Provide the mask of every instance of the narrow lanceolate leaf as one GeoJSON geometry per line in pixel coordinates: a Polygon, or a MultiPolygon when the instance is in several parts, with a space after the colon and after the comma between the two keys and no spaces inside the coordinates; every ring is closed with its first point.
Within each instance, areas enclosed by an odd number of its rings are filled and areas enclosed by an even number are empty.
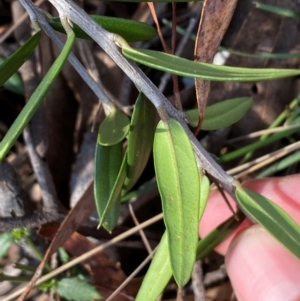
{"type": "Polygon", "coordinates": [[[96,202],[96,206],[100,221],[101,224],[109,231],[113,229],[117,222],[120,206],[120,193],[126,174],[122,171],[127,168],[122,167],[123,156],[122,154],[123,150],[122,143],[115,144],[110,146],[104,146],[99,144],[97,140],[95,155],[95,170],[94,193],[96,202]]]}
{"type": "MultiPolygon", "coordinates": [[[[134,42],[147,40],[152,38],[157,35],[156,30],[151,26],[145,23],[137,21],[127,19],[112,17],[103,16],[95,15],[90,15],[91,18],[105,29],[110,32],[115,33],[123,37],[126,41],[130,42],[134,42]]],[[[60,32],[65,33],[65,31],[62,25],[59,17],[54,17],[49,20],[49,24],[56,30],[60,32]]],[[[80,27],[74,24],[72,28],[78,38],[91,39],[80,27]]]]}
{"type": "Polygon", "coordinates": [[[272,235],[284,246],[289,250],[300,260],[300,226],[280,207],[276,204],[270,200],[261,195],[254,192],[246,188],[238,187],[236,190],[236,195],[238,202],[245,211],[254,219],[260,224],[272,235]]]}
{"type": "Polygon", "coordinates": [[[171,264],[175,280],[180,287],[184,285],[189,281],[196,256],[196,249],[198,238],[198,225],[199,209],[200,187],[200,177],[192,145],[185,131],[179,123],[173,119],[169,119],[165,122],[161,121],[158,125],[156,130],[154,142],[154,161],[158,187],[162,201],[162,205],[164,214],[164,220],[168,234],[169,248],[171,264]]]}
{"type": "Polygon", "coordinates": [[[0,143],[0,162],[4,158],[16,140],[22,132],[28,123],[31,119],[55,80],[59,74],[70,53],[75,40],[75,33],[70,33],[64,46],[60,54],[55,61],[51,67],[22,110],[8,131],[3,139],[0,143]]]}
{"type": "MultiPolygon", "coordinates": [[[[253,99],[250,97],[240,97],[222,101],[218,103],[206,107],[204,118],[201,129],[204,130],[215,130],[226,127],[236,122],[242,118],[253,105],[253,99]]],[[[186,111],[190,119],[190,124],[194,127],[196,127],[199,119],[199,114],[197,109],[186,111]]]]}
{"type": "Polygon", "coordinates": [[[116,225],[118,220],[121,202],[121,192],[125,178],[126,178],[127,160],[127,152],[124,157],[118,174],[106,204],[105,208],[101,217],[100,222],[98,227],[99,229],[102,225],[109,233],[113,230],[116,225]]]}
{"type": "Polygon", "coordinates": [[[148,161],[152,148],[154,136],[155,128],[156,109],[155,108],[150,101],[146,98],[144,94],[140,93],[136,102],[134,108],[132,116],[128,138],[127,161],[128,164],[127,169],[127,177],[124,184],[124,193],[130,190],[139,178],[143,171],[148,161]]]}
{"type": "MultiPolygon", "coordinates": [[[[138,301],[156,301],[166,287],[172,276],[172,270],[169,255],[167,233],[165,232],[162,238],[149,268],[144,278],[141,286],[135,300],[138,301]]],[[[216,247],[234,231],[243,219],[240,215],[240,218],[238,222],[235,217],[231,217],[215,229],[211,231],[208,235],[198,242],[197,247],[197,252],[196,257],[198,260],[203,258],[209,254],[216,247]]]]}
{"type": "Polygon", "coordinates": [[[3,62],[0,65],[0,86],[2,86],[23,64],[26,60],[31,54],[37,46],[39,43],[41,36],[41,31],[39,31],[36,33],[30,38],[15,52],[10,56],[3,62]]]}
{"type": "Polygon", "coordinates": [[[173,55],[157,51],[145,49],[139,49],[137,50],[127,46],[122,48],[122,52],[126,57],[142,64],[153,68],[159,70],[186,77],[197,78],[215,81],[235,81],[244,82],[251,81],[266,80],[296,76],[300,74],[300,70],[296,69],[283,69],[261,68],[249,68],[225,66],[221,66],[205,63],[196,62],[173,55]]]}
{"type": "MultiPolygon", "coordinates": [[[[24,86],[20,75],[17,72],[13,74],[3,85],[4,88],[16,94],[20,95],[24,95],[24,86]]],[[[5,59],[2,57],[0,57],[0,65],[5,62],[5,59]]]]}
{"type": "Polygon", "coordinates": [[[101,124],[99,128],[98,138],[98,142],[99,144],[107,146],[116,144],[120,142],[125,138],[128,133],[130,126],[130,122],[129,118],[122,112],[117,110],[107,116],[101,124]]]}

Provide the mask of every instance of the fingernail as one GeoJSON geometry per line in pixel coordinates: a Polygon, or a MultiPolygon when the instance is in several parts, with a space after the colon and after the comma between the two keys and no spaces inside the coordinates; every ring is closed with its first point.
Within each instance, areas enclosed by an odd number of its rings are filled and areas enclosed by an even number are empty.
{"type": "Polygon", "coordinates": [[[300,261],[265,231],[262,227],[255,225],[242,232],[232,242],[226,255],[226,263],[227,271],[229,276],[237,298],[240,301],[295,301],[300,299],[300,261]]]}

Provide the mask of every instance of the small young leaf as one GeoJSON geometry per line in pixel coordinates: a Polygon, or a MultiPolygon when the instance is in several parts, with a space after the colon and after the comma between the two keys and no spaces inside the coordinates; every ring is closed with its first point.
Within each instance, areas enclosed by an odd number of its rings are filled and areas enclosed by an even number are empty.
{"type": "MultiPolygon", "coordinates": [[[[225,100],[215,104],[206,107],[203,124],[201,130],[215,130],[226,127],[236,122],[242,118],[253,105],[253,99],[249,97],[239,97],[241,98],[236,98],[225,100]]],[[[188,110],[187,113],[190,119],[190,123],[193,127],[197,127],[199,116],[198,109],[188,110]]]]}
{"type": "Polygon", "coordinates": [[[282,69],[260,68],[246,68],[240,67],[222,66],[205,63],[196,62],[173,55],[157,51],[145,49],[134,49],[128,46],[122,48],[122,53],[128,58],[152,68],[177,75],[214,81],[238,81],[242,82],[253,81],[266,80],[296,76],[300,74],[300,70],[296,69],[282,69]]]}
{"type": "Polygon", "coordinates": [[[110,114],[104,119],[99,128],[98,137],[98,143],[102,145],[108,146],[116,144],[122,141],[126,136],[130,128],[130,123],[129,119],[125,114],[120,111],[116,110],[110,114]]]}
{"type": "MultiPolygon", "coordinates": [[[[96,15],[90,15],[91,18],[105,29],[110,32],[115,33],[123,37],[126,41],[130,42],[134,42],[147,40],[152,38],[157,35],[155,28],[145,23],[137,21],[126,19],[121,18],[111,17],[96,15]]],[[[65,33],[65,31],[62,25],[59,17],[54,17],[49,20],[49,24],[56,30],[60,32],[65,33]]],[[[78,25],[74,24],[72,29],[75,31],[76,37],[86,39],[91,39],[78,25]]]]}
{"type": "Polygon", "coordinates": [[[39,43],[41,36],[41,31],[38,31],[31,37],[15,52],[3,62],[0,65],[0,86],[2,86],[23,64],[26,60],[31,54],[37,46],[39,43]]]}
{"type": "Polygon", "coordinates": [[[95,287],[90,284],[86,281],[77,277],[74,277],[70,278],[64,278],[58,282],[57,287],[57,291],[60,296],[68,300],[73,301],[80,301],[87,300],[100,299],[101,297],[99,293],[95,288],[95,287]]]}
{"type": "Polygon", "coordinates": [[[156,110],[150,101],[146,98],[144,94],[140,93],[135,104],[132,116],[128,138],[127,161],[128,165],[127,170],[127,177],[124,184],[124,193],[130,190],[136,182],[142,173],[148,161],[152,148],[154,136],[155,128],[155,124],[156,110]]]}
{"type": "MultiPolygon", "coordinates": [[[[28,123],[29,122],[41,103],[43,99],[49,90],[52,84],[59,74],[70,53],[74,43],[75,39],[75,33],[70,33],[63,48],[61,52],[49,70],[24,107],[0,143],[0,161],[2,161],[14,143],[28,123]]],[[[36,43],[38,43],[40,37],[40,33],[36,33],[37,37],[35,38],[37,39],[36,43]]]]}
{"type": "Polygon", "coordinates": [[[160,121],[156,130],[154,142],[154,163],[158,186],[161,198],[164,215],[164,220],[168,235],[170,258],[174,277],[178,285],[181,287],[189,281],[196,257],[196,250],[198,238],[198,227],[200,188],[200,177],[192,145],[185,131],[179,123],[175,120],[170,118],[166,122],[160,121]]]}
{"type": "Polygon", "coordinates": [[[100,221],[99,227],[101,225],[110,232],[116,224],[118,219],[121,200],[120,199],[120,192],[126,176],[126,155],[124,159],[122,154],[123,150],[122,143],[115,144],[110,146],[105,146],[101,145],[97,141],[95,155],[95,171],[94,192],[97,210],[100,221]]]}
{"type": "Polygon", "coordinates": [[[246,188],[241,187],[237,187],[235,194],[240,205],[248,214],[260,224],[273,236],[284,246],[289,250],[300,260],[300,227],[283,209],[273,202],[265,197],[246,188]]]}
{"type": "Polygon", "coordinates": [[[15,240],[13,235],[12,232],[5,232],[1,234],[0,235],[0,247],[1,245],[0,252],[0,259],[4,256],[5,256],[9,248],[14,241],[15,240]]]}

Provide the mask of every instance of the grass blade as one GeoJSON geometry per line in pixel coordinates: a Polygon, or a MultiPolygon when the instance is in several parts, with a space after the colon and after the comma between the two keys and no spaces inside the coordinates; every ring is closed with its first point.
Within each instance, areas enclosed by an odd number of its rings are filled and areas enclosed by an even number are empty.
{"type": "Polygon", "coordinates": [[[260,140],[245,146],[241,148],[220,156],[218,160],[219,163],[223,163],[228,162],[248,153],[254,151],[272,143],[286,137],[288,137],[293,134],[299,131],[300,130],[298,128],[290,129],[290,130],[284,130],[281,132],[276,133],[270,136],[263,140],[260,140]]]}
{"type": "Polygon", "coordinates": [[[75,39],[75,35],[72,31],[68,37],[66,42],[61,52],[43,79],[30,98],[8,131],[3,139],[0,143],[0,161],[2,161],[16,140],[22,132],[34,114],[56,78],[59,74],[70,53],[74,43],[75,39]]]}
{"type": "Polygon", "coordinates": [[[255,5],[258,9],[276,14],[282,16],[291,18],[300,19],[300,14],[297,12],[296,11],[280,7],[274,5],[266,4],[258,2],[254,2],[255,5]]]}

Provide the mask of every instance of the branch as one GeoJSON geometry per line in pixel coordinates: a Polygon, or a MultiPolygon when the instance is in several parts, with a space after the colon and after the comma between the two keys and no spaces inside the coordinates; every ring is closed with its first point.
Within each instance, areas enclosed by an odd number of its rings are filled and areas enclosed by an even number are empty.
{"type": "MultiPolygon", "coordinates": [[[[94,41],[105,51],[134,83],[138,89],[142,91],[153,104],[160,114],[164,112],[169,116],[177,120],[185,129],[193,145],[199,166],[210,174],[215,179],[216,179],[229,194],[234,197],[235,183],[235,179],[227,174],[210,156],[190,130],[185,122],[183,114],[175,109],[166,98],[136,64],[127,60],[121,53],[115,42],[120,42],[120,37],[105,30],[93,20],[89,16],[86,12],[70,0],[49,0],[55,7],[58,11],[61,17],[66,17],[85,31],[89,36],[93,37],[94,41]]],[[[19,0],[23,3],[31,10],[36,12],[35,18],[31,21],[37,21],[43,29],[50,26],[49,24],[45,25],[45,18],[38,10],[30,0],[19,0]]],[[[48,27],[46,31],[51,31],[48,27]]]]}

